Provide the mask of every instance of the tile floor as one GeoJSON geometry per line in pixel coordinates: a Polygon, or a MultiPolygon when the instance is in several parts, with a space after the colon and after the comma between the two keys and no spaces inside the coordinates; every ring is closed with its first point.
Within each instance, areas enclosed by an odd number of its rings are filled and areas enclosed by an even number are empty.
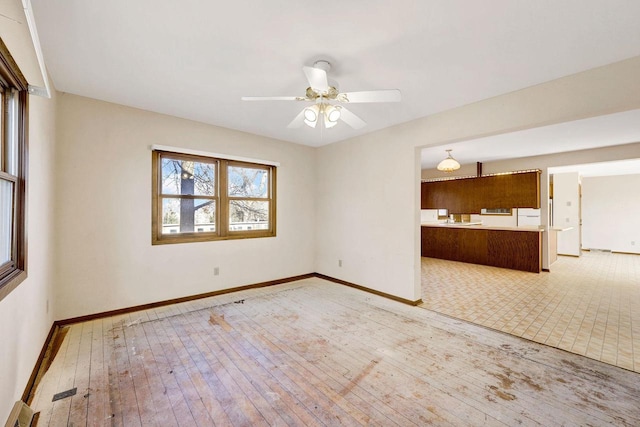
{"type": "Polygon", "coordinates": [[[551,271],[538,274],[422,257],[422,307],[444,314],[634,371],[640,372],[640,255],[616,254],[601,252],[583,252],[581,258],[562,256],[551,266],[551,271]]]}

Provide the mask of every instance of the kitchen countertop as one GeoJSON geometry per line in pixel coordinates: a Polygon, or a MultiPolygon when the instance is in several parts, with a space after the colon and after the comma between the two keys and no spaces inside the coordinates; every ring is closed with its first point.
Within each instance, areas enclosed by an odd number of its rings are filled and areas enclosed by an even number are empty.
{"type": "Polygon", "coordinates": [[[574,228],[570,226],[568,227],[564,227],[554,226],[550,228],[550,230],[555,231],[560,231],[558,232],[564,231],[568,231],[573,229],[574,228]]]}
{"type": "Polygon", "coordinates": [[[489,226],[480,224],[448,223],[443,223],[425,222],[420,225],[426,227],[457,228],[464,229],[496,230],[501,231],[510,231],[533,232],[541,232],[545,231],[544,228],[540,228],[536,226],[517,227],[503,226],[489,226]]]}

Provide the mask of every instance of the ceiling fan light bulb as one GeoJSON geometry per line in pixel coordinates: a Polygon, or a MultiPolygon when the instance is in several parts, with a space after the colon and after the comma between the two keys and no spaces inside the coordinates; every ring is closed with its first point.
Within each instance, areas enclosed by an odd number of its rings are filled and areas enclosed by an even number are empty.
{"type": "Polygon", "coordinates": [[[316,106],[305,108],[304,113],[305,122],[310,121],[308,122],[313,122],[317,121],[318,115],[314,108],[312,108],[316,106]]]}
{"type": "Polygon", "coordinates": [[[326,129],[334,127],[337,123],[337,121],[333,121],[333,122],[329,120],[327,116],[325,116],[324,125],[326,129]]]}
{"type": "Polygon", "coordinates": [[[335,124],[339,119],[341,114],[339,109],[334,106],[330,106],[326,109],[325,114],[326,116],[328,121],[335,124]]]}

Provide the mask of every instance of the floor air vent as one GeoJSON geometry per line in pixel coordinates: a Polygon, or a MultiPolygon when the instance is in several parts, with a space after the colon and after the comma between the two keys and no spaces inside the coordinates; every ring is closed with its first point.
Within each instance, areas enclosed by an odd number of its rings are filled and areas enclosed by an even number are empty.
{"type": "Polygon", "coordinates": [[[55,394],[52,399],[52,402],[63,399],[67,397],[73,396],[77,393],[77,388],[75,387],[71,389],[55,394]]]}

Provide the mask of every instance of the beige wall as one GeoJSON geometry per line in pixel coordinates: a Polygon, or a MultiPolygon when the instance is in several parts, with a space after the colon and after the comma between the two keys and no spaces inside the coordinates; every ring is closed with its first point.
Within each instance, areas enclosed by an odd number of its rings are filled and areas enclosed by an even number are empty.
{"type": "Polygon", "coordinates": [[[58,140],[56,220],[56,252],[62,256],[57,265],[55,319],[63,319],[308,273],[314,272],[315,174],[315,154],[312,148],[248,134],[67,94],[58,94],[58,140]],[[277,237],[187,244],[151,245],[151,148],[153,144],[164,145],[279,162],[277,185],[277,237]],[[214,276],[214,267],[220,267],[220,276],[214,276]]]}
{"type": "Polygon", "coordinates": [[[419,217],[420,147],[432,146],[633,109],[640,108],[640,56],[631,59],[486,100],[420,119],[347,141],[318,148],[318,171],[322,173],[318,197],[317,268],[319,272],[409,299],[420,299],[419,217]],[[347,257],[342,268],[338,267],[336,259],[347,257]],[[350,185],[354,179],[358,185],[350,185]]]}
{"type": "Polygon", "coordinates": [[[22,73],[30,85],[44,87],[44,79],[40,70],[37,57],[30,34],[30,31],[24,11],[22,0],[2,0],[0,3],[0,36],[5,44],[9,47],[13,58],[20,67],[22,73]]]}
{"type": "MultiPolygon", "coordinates": [[[[27,279],[0,302],[0,423],[4,423],[15,401],[20,399],[53,322],[54,301],[52,283],[54,259],[53,255],[53,219],[51,207],[54,203],[55,128],[56,124],[55,100],[30,96],[28,193],[27,202],[28,240],[27,279]]],[[[3,18],[0,35],[10,51],[20,53],[14,57],[25,76],[37,76],[39,71],[31,60],[23,59],[28,57],[26,49],[31,49],[30,39],[21,26],[3,18]]],[[[3,3],[0,12],[14,18],[14,13],[21,12],[20,1],[3,3]]]]}
{"type": "Polygon", "coordinates": [[[419,218],[419,206],[415,205],[417,186],[413,183],[420,172],[411,134],[403,132],[401,127],[345,142],[333,144],[318,149],[317,239],[316,244],[317,251],[316,266],[318,272],[409,300],[417,300],[415,286],[416,255],[420,249],[414,245],[413,238],[419,218]],[[342,268],[338,264],[338,260],[342,260],[342,268]]]}
{"type": "Polygon", "coordinates": [[[31,96],[30,100],[29,151],[29,174],[27,210],[28,222],[28,278],[0,302],[0,386],[0,421],[4,423],[14,402],[20,399],[53,322],[54,302],[53,276],[54,254],[53,235],[54,227],[51,207],[54,203],[54,190],[53,186],[55,158],[55,104],[53,100],[45,99],[31,96]]]}
{"type": "Polygon", "coordinates": [[[637,218],[640,211],[640,170],[638,174],[630,175],[591,177],[582,177],[582,247],[586,249],[602,249],[620,252],[640,254],[640,223],[637,218]]]}

